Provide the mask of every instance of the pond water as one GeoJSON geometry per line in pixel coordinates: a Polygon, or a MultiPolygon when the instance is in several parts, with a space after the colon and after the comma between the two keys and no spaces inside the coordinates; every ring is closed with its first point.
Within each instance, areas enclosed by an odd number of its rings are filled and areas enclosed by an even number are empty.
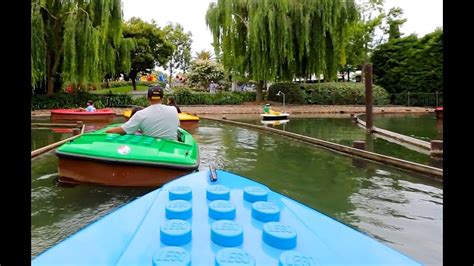
{"type": "MultiPolygon", "coordinates": [[[[351,157],[268,133],[247,129],[209,120],[202,120],[199,127],[190,131],[199,144],[201,162],[199,170],[206,170],[210,162],[214,162],[218,168],[233,172],[263,183],[275,191],[293,198],[365,233],[423,263],[442,265],[442,229],[443,193],[442,184],[427,177],[351,157]]],[[[86,185],[67,187],[57,185],[57,158],[52,152],[32,159],[32,212],[31,217],[32,257],[120,206],[152,190],[151,188],[122,188],[86,185]]],[[[46,137],[32,128],[32,139],[43,139],[46,137]]],[[[337,123],[332,120],[326,123],[337,123]]]]}
{"type": "Polygon", "coordinates": [[[435,113],[430,113],[428,114],[420,114],[418,115],[414,114],[410,115],[402,114],[380,114],[374,115],[374,125],[381,128],[424,140],[429,142],[431,140],[443,140],[443,119],[436,119],[435,113]]]}
{"type": "MultiPolygon", "coordinates": [[[[366,149],[370,151],[402,159],[436,167],[443,168],[442,160],[431,158],[430,154],[421,153],[406,147],[366,133],[364,129],[352,122],[348,115],[319,115],[321,116],[305,117],[297,116],[293,117],[286,123],[282,123],[278,125],[268,125],[275,128],[304,135],[337,143],[348,146],[352,146],[352,142],[356,140],[362,140],[366,141],[366,149]]],[[[411,135],[416,134],[420,136],[433,136],[442,138],[442,125],[438,129],[434,114],[412,115],[404,115],[410,117],[408,120],[403,116],[398,115],[384,114],[384,115],[374,115],[374,123],[379,127],[401,133],[411,135]],[[420,127],[427,127],[423,130],[419,129],[415,130],[416,126],[408,126],[404,123],[419,123],[420,127]]],[[[259,115],[228,115],[227,119],[259,125],[262,125],[259,115]]]]}

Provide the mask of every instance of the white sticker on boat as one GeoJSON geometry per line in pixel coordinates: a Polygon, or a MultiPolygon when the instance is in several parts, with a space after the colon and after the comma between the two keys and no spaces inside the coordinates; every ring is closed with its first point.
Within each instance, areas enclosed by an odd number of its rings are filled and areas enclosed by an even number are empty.
{"type": "Polygon", "coordinates": [[[126,145],[121,145],[123,146],[120,146],[117,150],[118,153],[123,155],[127,154],[131,151],[130,147],[126,145]]]}

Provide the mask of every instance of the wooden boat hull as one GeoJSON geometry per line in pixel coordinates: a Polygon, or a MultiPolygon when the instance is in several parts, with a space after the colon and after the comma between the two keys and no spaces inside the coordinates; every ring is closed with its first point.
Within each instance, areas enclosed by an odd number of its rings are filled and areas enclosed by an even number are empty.
{"type": "Polygon", "coordinates": [[[195,129],[199,127],[199,120],[192,120],[188,121],[180,121],[180,127],[186,130],[191,130],[195,129]]]}
{"type": "Polygon", "coordinates": [[[74,109],[57,109],[51,111],[51,121],[91,121],[112,122],[116,115],[111,109],[100,109],[96,112],[92,112],[78,111],[74,109]]]}
{"type": "Polygon", "coordinates": [[[143,187],[153,187],[160,186],[178,177],[185,175],[194,171],[196,169],[184,169],[143,165],[125,164],[121,164],[102,161],[63,157],[59,155],[58,166],[59,181],[63,183],[75,184],[82,183],[90,183],[110,186],[143,187]]]}
{"type": "Polygon", "coordinates": [[[103,114],[92,116],[87,116],[76,114],[53,114],[52,112],[51,116],[51,120],[54,121],[82,121],[87,122],[94,121],[98,121],[102,122],[103,121],[112,122],[115,117],[115,114],[103,114]]]}
{"type": "Polygon", "coordinates": [[[104,132],[110,127],[118,126],[121,124],[113,124],[105,128],[92,132],[84,134],[72,141],[64,144],[55,151],[59,161],[58,164],[59,180],[66,183],[92,183],[111,186],[159,186],[175,178],[194,171],[199,167],[199,150],[196,142],[190,133],[180,128],[180,140],[160,139],[142,135],[129,135],[109,134],[104,132]]]}

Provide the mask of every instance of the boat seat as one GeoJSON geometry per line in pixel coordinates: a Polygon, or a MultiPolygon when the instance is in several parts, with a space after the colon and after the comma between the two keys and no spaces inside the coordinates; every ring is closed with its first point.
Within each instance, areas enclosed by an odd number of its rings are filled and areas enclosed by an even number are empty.
{"type": "Polygon", "coordinates": [[[177,139],[179,142],[183,142],[185,141],[185,137],[184,136],[179,129],[177,132],[177,139]]]}

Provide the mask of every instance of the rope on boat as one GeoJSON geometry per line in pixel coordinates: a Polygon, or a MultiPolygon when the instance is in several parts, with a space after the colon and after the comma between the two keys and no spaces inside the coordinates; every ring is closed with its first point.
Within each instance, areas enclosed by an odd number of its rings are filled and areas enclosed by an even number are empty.
{"type": "Polygon", "coordinates": [[[240,122],[224,119],[208,117],[202,117],[200,118],[232,124],[255,129],[274,133],[283,136],[313,144],[325,148],[335,151],[354,156],[357,156],[366,159],[408,170],[439,178],[443,178],[443,169],[438,168],[417,163],[368,151],[359,149],[323,140],[294,133],[273,128],[240,122]]]}
{"type": "Polygon", "coordinates": [[[82,135],[85,129],[85,125],[82,125],[82,127],[80,133],[81,134],[76,135],[60,141],[48,145],[44,147],[42,147],[31,152],[31,158],[33,158],[51,150],[61,145],[78,137],[82,135]]]}

